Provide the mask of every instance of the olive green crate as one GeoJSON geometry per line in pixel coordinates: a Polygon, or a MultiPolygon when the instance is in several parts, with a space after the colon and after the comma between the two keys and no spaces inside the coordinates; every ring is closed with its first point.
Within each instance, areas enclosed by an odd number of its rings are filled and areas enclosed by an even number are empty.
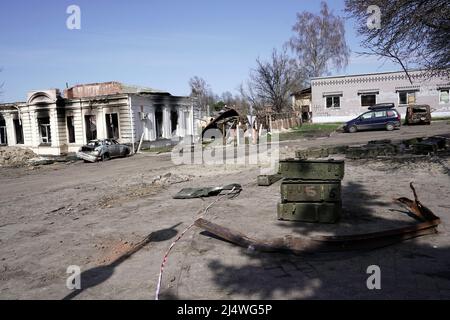
{"type": "Polygon", "coordinates": [[[342,202],[332,202],[334,203],[327,202],[317,203],[305,202],[301,203],[295,202],[288,203],[278,203],[278,220],[297,221],[319,223],[334,223],[338,222],[341,217],[342,209],[342,202]]]}
{"type": "Polygon", "coordinates": [[[343,180],[345,168],[343,160],[336,160],[332,159],[326,160],[310,160],[290,159],[279,161],[279,173],[285,178],[293,179],[316,180],[343,180]]]}
{"type": "Polygon", "coordinates": [[[284,179],[281,184],[280,190],[282,203],[291,202],[341,202],[341,180],[312,180],[290,179],[284,179]]]}

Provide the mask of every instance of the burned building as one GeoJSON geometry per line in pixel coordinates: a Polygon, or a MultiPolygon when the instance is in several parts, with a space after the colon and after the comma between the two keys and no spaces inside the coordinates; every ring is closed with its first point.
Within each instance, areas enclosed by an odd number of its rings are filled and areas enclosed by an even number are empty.
{"type": "Polygon", "coordinates": [[[194,104],[190,97],[182,97],[174,96],[167,92],[135,86],[131,86],[116,82],[99,83],[78,85],[64,90],[64,95],[57,89],[28,92],[26,102],[0,104],[0,145],[20,146],[32,149],[36,154],[55,155],[78,151],[79,147],[91,140],[105,138],[113,138],[122,143],[136,145],[142,139],[143,143],[189,135],[197,136],[199,127],[200,111],[194,104]]]}

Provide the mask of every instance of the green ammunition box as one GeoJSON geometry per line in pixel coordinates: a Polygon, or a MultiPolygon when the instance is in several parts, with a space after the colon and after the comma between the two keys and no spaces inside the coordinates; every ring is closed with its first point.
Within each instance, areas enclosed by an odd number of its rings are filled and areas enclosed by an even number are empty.
{"type": "Polygon", "coordinates": [[[279,173],[285,178],[293,179],[316,180],[342,180],[344,176],[344,161],[331,159],[329,160],[307,160],[289,159],[280,161],[279,166],[279,173]]]}
{"type": "Polygon", "coordinates": [[[259,175],[257,178],[257,182],[258,186],[269,186],[281,179],[282,179],[282,176],[278,174],[273,174],[275,175],[259,175]]]}
{"type": "Polygon", "coordinates": [[[308,222],[331,223],[335,223],[339,220],[341,216],[342,206],[341,202],[337,202],[331,203],[327,202],[319,203],[295,203],[293,202],[289,203],[278,203],[278,220],[299,221],[308,222]]]}
{"type": "Polygon", "coordinates": [[[282,203],[291,202],[341,202],[341,180],[310,180],[288,179],[284,179],[281,185],[281,199],[282,203]]]}

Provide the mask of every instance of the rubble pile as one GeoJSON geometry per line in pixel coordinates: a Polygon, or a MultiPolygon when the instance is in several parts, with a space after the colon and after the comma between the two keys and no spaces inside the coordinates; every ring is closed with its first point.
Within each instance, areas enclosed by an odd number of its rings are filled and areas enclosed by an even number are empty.
{"type": "Polygon", "coordinates": [[[165,186],[188,181],[192,179],[192,176],[186,175],[182,175],[174,174],[169,172],[162,175],[158,175],[150,179],[149,183],[153,185],[158,185],[165,186]]]}
{"type": "Polygon", "coordinates": [[[442,136],[433,136],[435,137],[419,138],[394,142],[390,140],[369,141],[369,143],[362,145],[352,145],[348,146],[344,145],[340,146],[333,146],[317,148],[312,148],[304,150],[296,150],[296,157],[301,159],[314,158],[324,158],[336,154],[342,154],[349,159],[361,159],[385,157],[393,158],[391,157],[410,155],[436,155],[447,152],[450,148],[450,138],[442,136]]]}
{"type": "Polygon", "coordinates": [[[29,160],[38,157],[34,152],[30,150],[17,147],[6,147],[4,148],[0,148],[0,167],[4,166],[5,167],[16,167],[25,166],[29,164],[29,160]]]}

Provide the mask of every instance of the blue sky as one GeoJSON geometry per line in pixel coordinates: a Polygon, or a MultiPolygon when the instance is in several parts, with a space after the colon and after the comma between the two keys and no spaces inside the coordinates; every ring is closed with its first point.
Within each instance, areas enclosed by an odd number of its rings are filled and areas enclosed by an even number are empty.
{"type": "MultiPolygon", "coordinates": [[[[320,1],[294,0],[138,0],[43,0],[39,1],[5,0],[0,3],[0,66],[3,70],[0,74],[0,83],[4,82],[0,102],[25,101],[27,91],[50,88],[64,89],[66,82],[71,86],[77,84],[112,80],[166,90],[177,95],[189,94],[188,80],[195,75],[202,77],[210,84],[214,92],[221,93],[228,90],[234,93],[239,84],[247,79],[249,70],[254,67],[257,56],[263,59],[269,56],[273,48],[280,48],[292,35],[291,28],[296,19],[296,12],[305,11],[319,12],[320,1]],[[81,8],[81,30],[70,30],[66,29],[67,7],[74,4],[81,8]]],[[[361,73],[397,70],[398,66],[372,58],[364,58],[353,55],[347,69],[339,74],[361,73]]],[[[356,52],[361,51],[354,30],[353,22],[349,20],[346,24],[346,37],[351,49],[356,52]]],[[[344,1],[326,1],[334,12],[343,14],[344,1]]]]}

